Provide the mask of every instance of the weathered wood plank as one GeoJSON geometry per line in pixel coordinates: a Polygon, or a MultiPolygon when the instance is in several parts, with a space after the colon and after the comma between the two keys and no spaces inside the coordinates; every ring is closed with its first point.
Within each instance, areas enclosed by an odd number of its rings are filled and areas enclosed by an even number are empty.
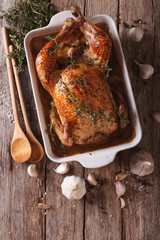
{"type": "MultiPolygon", "coordinates": [[[[79,240],[83,239],[84,212],[84,199],[77,201],[72,201],[67,199],[62,195],[61,190],[61,184],[63,180],[64,176],[57,175],[52,168],[58,165],[49,160],[48,159],[47,163],[46,174],[47,177],[46,182],[46,194],[47,192],[46,201],[49,205],[50,204],[54,211],[47,212],[46,219],[46,239],[69,240],[79,240]]],[[[73,0],[68,2],[68,1],[61,0],[57,2],[53,1],[53,3],[58,11],[69,10],[71,6],[79,6],[82,12],[84,11],[84,1],[77,1],[73,0]]],[[[70,173],[72,175],[83,176],[83,169],[81,165],[75,162],[76,163],[71,163],[72,169],[70,173]]]]}
{"type": "Polygon", "coordinates": [[[77,0],[64,1],[66,0],[61,0],[57,2],[56,2],[52,0],[51,1],[55,7],[55,10],[58,12],[68,10],[70,10],[71,6],[78,6],[83,14],[84,10],[84,4],[85,0],[80,1],[82,0],[75,1],[77,0]]]}
{"type": "MultiPolygon", "coordinates": [[[[58,240],[67,239],[65,240],[74,239],[83,239],[83,235],[84,207],[84,199],[77,201],[69,200],[64,197],[61,192],[61,184],[64,178],[64,176],[59,175],[54,172],[53,168],[58,165],[48,160],[47,163],[47,167],[46,171],[47,175],[46,184],[46,191],[47,195],[46,198],[46,202],[52,207],[53,211],[48,211],[46,217],[46,239],[60,239],[58,240]]],[[[71,163],[71,170],[70,175],[74,175],[83,177],[83,170],[79,163],[71,163]]]]}
{"type": "Polygon", "coordinates": [[[88,16],[93,16],[97,14],[105,14],[111,16],[116,22],[117,18],[118,6],[118,1],[116,0],[111,1],[101,0],[100,1],[96,0],[92,1],[93,0],[86,0],[85,7],[85,15],[88,16]]]}
{"type": "MultiPolygon", "coordinates": [[[[159,149],[160,129],[160,125],[156,124],[151,118],[149,114],[153,111],[159,111],[160,109],[159,103],[160,95],[159,88],[160,90],[159,72],[158,68],[159,66],[160,46],[159,42],[160,32],[160,27],[159,23],[160,13],[159,14],[160,5],[159,1],[153,1],[149,0],[143,1],[128,1],[120,0],[120,10],[122,22],[120,26],[120,34],[123,47],[134,93],[139,114],[143,132],[143,137],[141,142],[138,147],[150,152],[152,154],[155,161],[155,170],[153,174],[144,178],[146,180],[152,185],[144,188],[142,192],[139,182],[134,182],[132,188],[128,188],[128,195],[131,200],[127,202],[127,206],[123,211],[123,239],[131,240],[134,239],[139,240],[143,239],[144,240],[153,239],[155,240],[160,239],[160,222],[159,215],[160,209],[159,170],[159,157],[160,153],[159,149]],[[147,23],[142,26],[145,30],[145,35],[141,42],[135,43],[128,39],[128,34],[129,30],[123,27],[123,21],[131,25],[133,24],[133,20],[141,19],[147,23]],[[152,64],[155,68],[155,73],[151,79],[151,80],[144,81],[140,79],[137,69],[133,62],[135,59],[141,63],[147,63],[152,64]]],[[[127,164],[128,158],[123,154],[126,161],[122,163],[122,168],[125,168],[125,162],[127,164]]],[[[138,148],[129,151],[129,155],[138,148]]]]}
{"type": "MultiPolygon", "coordinates": [[[[121,239],[121,215],[120,204],[116,197],[114,185],[114,178],[115,172],[120,171],[119,157],[116,157],[115,161],[109,165],[103,168],[95,170],[98,179],[102,180],[103,184],[97,187],[91,189],[89,193],[87,193],[85,205],[85,240],[95,239],[102,240],[102,239],[113,240],[117,240],[121,239]]],[[[86,0],[85,12],[86,16],[92,16],[98,14],[106,14],[112,17],[116,23],[117,18],[118,6],[118,1],[96,1],[86,0]]],[[[86,177],[91,170],[85,169],[85,175],[86,177]]]]}
{"type": "MultiPolygon", "coordinates": [[[[85,240],[94,239],[105,239],[109,240],[113,239],[117,240],[121,239],[121,215],[120,204],[116,197],[114,183],[114,178],[115,172],[119,171],[119,161],[117,157],[116,160],[111,164],[103,168],[95,170],[95,174],[100,184],[96,187],[91,188],[86,197],[85,208],[85,240]]],[[[91,170],[85,170],[86,178],[88,174],[91,170]]]]}
{"type": "MultiPolygon", "coordinates": [[[[0,117],[1,135],[0,142],[1,146],[0,155],[1,160],[0,165],[0,215],[1,221],[0,234],[0,238],[9,240],[18,239],[36,239],[34,240],[44,239],[44,217],[41,210],[37,208],[38,199],[44,191],[43,183],[41,187],[38,180],[32,179],[28,176],[27,171],[28,164],[19,164],[12,160],[10,154],[10,144],[12,137],[14,125],[12,108],[11,103],[9,89],[7,72],[6,68],[3,41],[1,41],[0,46],[1,57],[0,62],[1,81],[0,88],[0,117]]],[[[22,80],[22,87],[24,91],[24,97],[27,102],[27,112],[29,112],[29,117],[33,131],[39,138],[39,126],[34,122],[37,122],[37,118],[30,85],[30,81],[27,73],[24,73],[22,80]]],[[[6,10],[17,1],[9,0],[11,1],[1,1],[0,10],[6,10]]],[[[41,168],[40,175],[44,173],[43,161],[37,165],[41,168]]],[[[5,23],[1,19],[0,26],[1,28],[5,23]]],[[[21,122],[24,128],[23,122],[21,117],[21,122]]],[[[2,40],[2,35],[0,30],[0,35],[2,40]]]]}

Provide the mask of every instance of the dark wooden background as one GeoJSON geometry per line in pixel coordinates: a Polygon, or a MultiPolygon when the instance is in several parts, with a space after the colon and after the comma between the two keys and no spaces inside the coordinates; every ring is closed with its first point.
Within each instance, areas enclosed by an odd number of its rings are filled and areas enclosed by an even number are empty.
{"type": "MultiPolygon", "coordinates": [[[[57,11],[68,10],[71,6],[78,5],[86,16],[92,16],[96,14],[109,14],[117,23],[118,15],[121,20],[117,25],[123,48],[129,72],[139,114],[143,132],[143,137],[139,145],[133,149],[119,153],[114,162],[103,168],[95,170],[95,175],[105,183],[98,187],[89,189],[85,198],[79,201],[70,201],[61,195],[60,185],[64,177],[54,173],[53,168],[58,165],[50,161],[45,155],[43,160],[38,165],[38,169],[42,177],[46,177],[44,181],[40,182],[29,177],[27,173],[28,163],[23,164],[19,164],[13,161],[10,154],[10,144],[12,137],[14,125],[5,60],[4,49],[2,39],[0,42],[0,136],[0,240],[7,240],[82,240],[156,240],[160,239],[160,133],[160,125],[151,119],[150,114],[153,111],[160,111],[160,0],[88,0],[59,0],[53,2],[57,11]],[[128,159],[131,153],[141,148],[148,151],[152,154],[155,161],[155,169],[154,173],[142,179],[148,182],[147,186],[142,185],[135,179],[129,179],[127,185],[127,191],[125,196],[126,202],[126,208],[121,210],[119,201],[117,200],[114,187],[114,177],[116,172],[125,171],[128,167],[128,159]],[[143,40],[138,43],[131,42],[128,38],[128,29],[123,26],[123,22],[131,24],[138,18],[142,19],[147,23],[144,25],[145,33],[143,40]],[[140,62],[152,64],[155,68],[155,72],[152,78],[145,82],[140,79],[136,68],[133,62],[135,59],[140,62]],[[47,210],[46,215],[44,210],[38,209],[37,204],[40,199],[46,193],[46,202],[53,207],[53,211],[47,210]]],[[[22,85],[29,118],[32,129],[37,138],[42,142],[29,78],[27,68],[22,79],[22,85]]],[[[84,169],[77,163],[72,163],[72,173],[76,175],[86,177],[90,169],[84,169]]],[[[6,10],[18,1],[13,0],[1,0],[0,6],[0,10],[6,10]]],[[[0,24],[2,27],[5,23],[1,20],[0,24]]],[[[0,40],[3,37],[0,31],[0,40]]],[[[21,122],[23,127],[23,121],[21,116],[21,122]]]]}

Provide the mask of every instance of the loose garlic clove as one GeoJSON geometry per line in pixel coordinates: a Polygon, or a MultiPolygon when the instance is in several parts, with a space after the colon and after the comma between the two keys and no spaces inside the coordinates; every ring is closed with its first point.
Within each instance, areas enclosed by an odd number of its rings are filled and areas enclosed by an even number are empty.
{"type": "Polygon", "coordinates": [[[118,199],[119,198],[123,195],[124,195],[124,194],[126,190],[126,185],[123,183],[119,181],[115,182],[115,186],[118,199]]]}
{"type": "Polygon", "coordinates": [[[124,199],[120,197],[121,208],[124,208],[126,206],[125,201],[124,199]]]}
{"type": "Polygon", "coordinates": [[[92,172],[88,174],[87,180],[91,185],[96,186],[97,185],[97,181],[93,173],[94,172],[92,172]]]}
{"type": "Polygon", "coordinates": [[[83,178],[76,176],[72,175],[74,176],[69,176],[65,177],[61,185],[62,192],[65,197],[69,199],[74,199],[78,200],[82,198],[85,195],[86,191],[85,180],[83,178]]]}
{"type": "Polygon", "coordinates": [[[37,178],[38,178],[38,173],[36,169],[36,164],[30,164],[27,169],[28,174],[32,177],[37,178]]]}
{"type": "Polygon", "coordinates": [[[66,174],[70,169],[70,167],[68,163],[64,163],[60,164],[56,169],[53,170],[57,173],[60,174],[66,174]]]}
{"type": "Polygon", "coordinates": [[[120,173],[116,175],[115,178],[116,181],[121,181],[125,179],[126,179],[126,177],[130,174],[124,173],[120,173]]]}
{"type": "Polygon", "coordinates": [[[137,42],[141,41],[142,37],[143,39],[144,32],[141,28],[137,27],[134,27],[130,29],[129,33],[129,37],[132,41],[137,42]]]}
{"type": "Polygon", "coordinates": [[[38,203],[38,208],[43,209],[50,209],[51,207],[47,204],[42,203],[38,203]]]}
{"type": "Polygon", "coordinates": [[[135,59],[134,63],[135,62],[139,68],[139,73],[142,79],[150,79],[152,76],[154,72],[154,69],[151,65],[147,64],[142,64],[138,63],[135,59]]]}
{"type": "Polygon", "coordinates": [[[142,150],[138,152],[133,154],[130,159],[129,166],[130,164],[130,169],[132,173],[139,176],[143,176],[148,175],[152,173],[154,169],[154,161],[151,154],[142,150]]]}
{"type": "Polygon", "coordinates": [[[157,122],[160,123],[160,112],[155,112],[151,113],[152,118],[157,122]]]}

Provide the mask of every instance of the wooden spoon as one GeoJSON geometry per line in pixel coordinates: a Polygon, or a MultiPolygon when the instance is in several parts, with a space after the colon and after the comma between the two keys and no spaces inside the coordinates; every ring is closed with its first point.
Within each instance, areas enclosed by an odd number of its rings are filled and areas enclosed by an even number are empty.
{"type": "MultiPolygon", "coordinates": [[[[38,141],[33,134],[31,130],[27,116],[27,114],[24,102],[22,91],[20,83],[20,81],[16,66],[16,60],[13,58],[11,58],[12,65],[14,73],[16,83],[19,97],[22,111],[25,124],[27,136],[31,145],[32,151],[31,157],[30,157],[28,161],[31,163],[35,163],[40,161],[42,159],[43,155],[43,149],[41,145],[38,141]]],[[[13,50],[13,45],[9,46],[9,51],[12,52],[13,50]]]]}
{"type": "Polygon", "coordinates": [[[2,30],[4,41],[5,50],[6,56],[6,62],[10,88],[11,98],[14,116],[15,121],[15,125],[13,137],[11,144],[11,154],[14,160],[18,162],[25,162],[30,158],[32,150],[31,151],[31,146],[27,138],[21,128],[20,125],[18,114],[18,112],[16,98],[13,73],[11,61],[9,57],[8,39],[7,32],[6,28],[4,27],[3,26],[2,30]]]}

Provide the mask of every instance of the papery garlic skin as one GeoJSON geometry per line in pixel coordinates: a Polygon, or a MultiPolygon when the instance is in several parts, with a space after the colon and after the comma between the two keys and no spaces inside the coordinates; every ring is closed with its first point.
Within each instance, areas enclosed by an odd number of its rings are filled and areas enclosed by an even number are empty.
{"type": "Polygon", "coordinates": [[[38,173],[36,169],[36,164],[30,164],[27,169],[27,172],[31,177],[38,178],[38,173]]]}
{"type": "Polygon", "coordinates": [[[66,174],[70,169],[70,167],[68,163],[64,163],[60,164],[56,169],[54,169],[56,173],[61,174],[66,174]]]}
{"type": "Polygon", "coordinates": [[[139,68],[139,73],[141,77],[141,78],[147,80],[145,79],[150,79],[152,76],[154,72],[154,69],[151,65],[147,64],[142,64],[138,63],[135,59],[134,63],[135,62],[139,68]]]}
{"type": "Polygon", "coordinates": [[[119,181],[115,182],[116,193],[118,198],[120,198],[123,194],[124,196],[124,194],[126,190],[126,185],[123,183],[119,181]]]}
{"type": "Polygon", "coordinates": [[[93,173],[92,172],[88,174],[87,180],[91,185],[96,186],[98,184],[96,179],[93,173]]]}
{"type": "Polygon", "coordinates": [[[76,176],[72,175],[74,176],[69,176],[65,177],[61,185],[62,193],[66,198],[70,199],[74,199],[78,200],[82,198],[85,194],[86,193],[86,189],[85,180],[83,178],[76,176]]]}
{"type": "Polygon", "coordinates": [[[151,154],[145,151],[142,150],[138,152],[133,154],[130,159],[129,166],[130,164],[130,169],[132,173],[139,176],[143,176],[151,174],[154,170],[154,161],[151,154]]]}
{"type": "Polygon", "coordinates": [[[141,41],[142,37],[143,39],[144,32],[141,28],[137,27],[134,27],[130,29],[129,34],[129,38],[133,41],[137,42],[141,41]]]}

